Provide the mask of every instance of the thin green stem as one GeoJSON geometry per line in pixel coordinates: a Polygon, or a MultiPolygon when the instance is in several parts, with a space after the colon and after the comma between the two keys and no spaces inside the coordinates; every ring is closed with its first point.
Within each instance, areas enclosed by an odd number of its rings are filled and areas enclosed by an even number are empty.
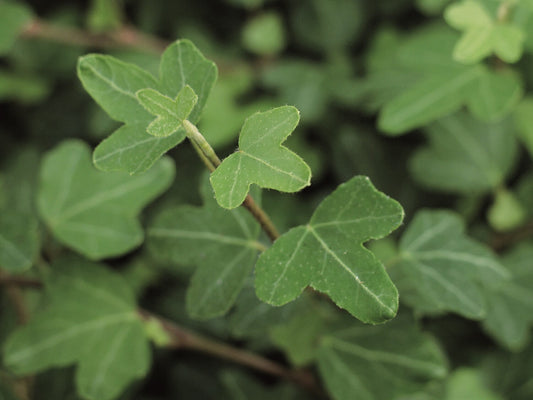
{"type": "MultiPolygon", "coordinates": [[[[199,131],[196,126],[186,119],[183,123],[187,135],[193,146],[208,169],[212,172],[222,163],[220,159],[205,138],[199,131]]],[[[262,228],[273,242],[280,236],[278,231],[270,218],[266,213],[255,201],[252,196],[248,194],[242,204],[260,224],[262,228]]]]}

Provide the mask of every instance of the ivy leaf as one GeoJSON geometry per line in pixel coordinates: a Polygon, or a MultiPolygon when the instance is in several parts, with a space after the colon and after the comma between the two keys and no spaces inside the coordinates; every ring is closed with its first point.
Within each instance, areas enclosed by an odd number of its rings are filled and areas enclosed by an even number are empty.
{"type": "Polygon", "coordinates": [[[310,184],[311,172],[307,164],[296,154],[281,145],[295,128],[299,120],[299,114],[297,109],[291,106],[284,106],[265,112],[254,114],[246,120],[240,134],[238,151],[226,158],[218,168],[211,174],[211,181],[217,201],[224,208],[231,209],[239,206],[244,200],[253,182],[263,188],[275,189],[284,192],[296,192],[310,184]]]}
{"type": "Polygon", "coordinates": [[[379,115],[379,128],[389,135],[399,135],[417,127],[422,126],[436,119],[449,114],[459,109],[470,97],[473,89],[485,70],[479,66],[461,68],[444,71],[437,70],[429,76],[419,81],[411,88],[394,98],[384,106],[379,115]]]}
{"type": "Polygon", "coordinates": [[[154,118],[141,104],[135,95],[141,89],[154,89],[173,100],[185,86],[189,85],[199,98],[188,117],[193,124],[197,122],[217,75],[216,65],[205,58],[191,42],[186,40],[178,40],[168,47],[161,57],[159,82],[149,73],[132,64],[122,62],[110,56],[93,54],[81,57],[78,63],[78,75],[85,89],[108,114],[112,118],[125,124],[97,146],[93,155],[94,163],[100,169],[107,171],[123,170],[133,174],[147,170],[166,152],[185,139],[185,129],[179,129],[167,137],[152,136],[145,131],[154,118]]]}
{"type": "Polygon", "coordinates": [[[39,241],[38,222],[34,217],[18,211],[0,209],[0,267],[10,272],[20,272],[31,267],[39,251],[39,241]]]}
{"type": "Polygon", "coordinates": [[[417,213],[400,240],[400,263],[395,267],[403,276],[404,280],[397,282],[401,293],[403,287],[409,288],[414,295],[403,297],[411,306],[423,312],[432,311],[452,311],[471,319],[479,319],[485,316],[487,308],[485,292],[482,285],[490,280],[495,287],[509,277],[509,273],[497,260],[493,253],[485,246],[467,237],[464,232],[464,224],[458,216],[448,211],[435,211],[425,210],[417,213]]]}
{"type": "Polygon", "coordinates": [[[207,181],[202,186],[204,207],[183,206],[167,210],[159,215],[148,230],[149,246],[154,256],[182,265],[189,265],[193,264],[198,266],[187,291],[186,304],[187,311],[192,317],[200,319],[210,318],[225,314],[234,303],[253,267],[259,249],[264,248],[257,240],[260,228],[253,218],[243,209],[228,211],[219,207],[214,199],[212,191],[207,181]]]}
{"type": "Polygon", "coordinates": [[[519,60],[522,54],[522,49],[525,36],[524,32],[517,27],[508,23],[496,22],[479,1],[471,0],[466,0],[461,2],[450,5],[445,11],[444,16],[449,25],[459,30],[464,31],[463,35],[456,45],[453,55],[455,60],[468,64],[477,63],[493,52],[504,61],[508,63],[513,63],[519,60]]]}
{"type": "Polygon", "coordinates": [[[94,260],[122,254],[139,245],[143,239],[143,232],[136,216],[145,205],[168,188],[174,176],[174,164],[169,158],[162,159],[149,171],[141,175],[133,177],[123,172],[107,173],[96,170],[91,163],[89,149],[83,142],[72,140],[64,142],[46,155],[41,170],[40,191],[38,195],[38,205],[40,214],[57,239],[66,245],[94,260]]]}
{"type": "Polygon", "coordinates": [[[380,326],[364,326],[348,321],[341,327],[322,338],[318,354],[318,366],[327,388],[334,398],[340,400],[351,398],[355,392],[360,399],[369,400],[391,399],[419,391],[427,381],[444,378],[447,373],[446,359],[435,340],[417,329],[415,323],[410,318],[400,317],[387,324],[380,326]]]}
{"type": "Polygon", "coordinates": [[[503,345],[514,351],[521,350],[526,344],[530,336],[530,328],[533,323],[533,272],[531,268],[531,262],[533,255],[533,244],[525,243],[513,250],[502,259],[502,263],[506,266],[511,273],[512,279],[499,286],[492,287],[488,296],[487,315],[482,323],[484,328],[497,340],[503,345]]]}
{"type": "Polygon", "coordinates": [[[487,70],[480,78],[472,88],[471,96],[468,101],[468,107],[473,114],[480,119],[487,122],[496,122],[502,119],[512,111],[520,100],[523,94],[523,84],[517,76],[511,73],[503,72],[501,73],[487,70]]]}
{"type": "Polygon", "coordinates": [[[341,185],[319,205],[307,225],[293,228],[274,242],[273,246],[261,254],[256,266],[256,293],[261,300],[273,305],[282,305],[295,299],[309,285],[317,290],[328,294],[338,306],[345,309],[358,319],[368,323],[381,323],[395,316],[398,305],[398,293],[380,261],[361,244],[367,240],[381,238],[389,234],[401,224],[404,214],[400,204],[375,189],[368,178],[358,176],[341,185]]]}
{"type": "Polygon", "coordinates": [[[181,126],[183,122],[189,115],[192,111],[198,99],[191,87],[187,85],[180,91],[174,100],[164,95],[153,89],[142,89],[137,92],[136,96],[141,105],[151,114],[158,117],[148,125],[147,132],[151,135],[159,137],[166,137],[176,132],[181,126]]]}
{"type": "Polygon", "coordinates": [[[459,113],[444,118],[434,123],[427,128],[427,136],[429,140],[429,146],[416,152],[410,161],[410,170],[414,178],[423,185],[432,189],[465,194],[482,193],[495,189],[503,182],[512,169],[516,161],[517,144],[506,122],[495,124],[484,124],[469,116],[465,113],[459,113]]]}
{"type": "Polygon", "coordinates": [[[147,373],[150,362],[150,351],[140,318],[137,314],[135,300],[132,292],[119,276],[111,272],[101,265],[77,258],[71,257],[57,261],[52,267],[53,272],[47,285],[48,305],[46,309],[35,316],[29,324],[18,329],[6,341],[4,349],[4,363],[17,374],[30,374],[51,368],[77,364],[76,383],[79,392],[85,399],[106,400],[115,398],[135,379],[142,377],[147,373]]]}
{"type": "Polygon", "coordinates": [[[2,1],[0,4],[0,54],[6,53],[10,50],[18,36],[22,31],[24,27],[31,19],[33,17],[32,12],[25,4],[2,1]]]}

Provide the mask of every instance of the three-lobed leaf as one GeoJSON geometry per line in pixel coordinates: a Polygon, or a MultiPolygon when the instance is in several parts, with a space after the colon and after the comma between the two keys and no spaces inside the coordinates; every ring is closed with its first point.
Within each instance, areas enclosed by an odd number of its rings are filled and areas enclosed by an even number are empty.
{"type": "Polygon", "coordinates": [[[268,249],[260,257],[256,266],[256,279],[255,284],[258,297],[269,304],[282,305],[295,299],[308,286],[328,294],[338,306],[345,309],[358,319],[370,323],[381,323],[395,316],[398,306],[398,293],[380,261],[362,245],[366,241],[383,237],[389,234],[401,224],[404,214],[400,204],[375,189],[368,178],[358,176],[342,184],[319,205],[307,225],[294,228],[283,235],[268,249]]]}
{"type": "Polygon", "coordinates": [[[419,331],[412,319],[401,316],[387,324],[379,326],[364,326],[349,321],[325,335],[320,341],[318,352],[318,363],[319,371],[325,382],[326,387],[335,400],[351,399],[356,392],[359,399],[372,400],[391,399],[414,393],[422,389],[424,384],[432,380],[444,378],[447,372],[446,360],[440,348],[433,338],[419,331]]]}
{"type": "Polygon", "coordinates": [[[111,272],[103,266],[78,258],[70,257],[59,260],[52,265],[53,272],[47,283],[48,307],[33,318],[29,324],[18,329],[6,341],[4,349],[4,364],[17,374],[29,374],[52,368],[77,364],[76,385],[83,398],[94,400],[109,400],[115,398],[134,380],[144,376],[148,370],[150,362],[150,351],[141,320],[136,311],[135,299],[131,290],[117,274],[111,272]]]}
{"type": "Polygon", "coordinates": [[[45,156],[41,170],[40,189],[37,200],[40,214],[56,238],[64,244],[92,259],[98,259],[122,254],[139,245],[143,239],[143,231],[136,217],[145,205],[168,188],[174,178],[174,165],[170,158],[161,159],[151,170],[136,176],[121,172],[106,173],[95,169],[90,160],[90,151],[87,145],[80,141],[70,140],[64,142],[45,156]]]}
{"type": "Polygon", "coordinates": [[[168,127],[162,130],[156,129],[160,136],[153,136],[145,131],[153,121],[153,115],[142,106],[136,95],[141,89],[152,89],[171,99],[175,99],[180,91],[188,85],[199,98],[188,116],[192,123],[197,122],[217,75],[216,65],[207,60],[189,40],[179,40],[170,45],[161,56],[159,82],[147,72],[132,64],[123,62],[112,57],[94,54],[81,57],[78,63],[78,75],[85,89],[94,99],[112,118],[125,124],[96,147],[93,156],[95,165],[100,169],[107,171],[123,170],[133,174],[142,172],[150,168],[163,154],[185,139],[185,131],[181,128],[169,133],[168,127]]]}
{"type": "Polygon", "coordinates": [[[400,256],[398,264],[394,267],[395,273],[401,274],[401,278],[396,282],[404,295],[404,299],[409,305],[422,312],[452,311],[468,318],[479,319],[487,314],[487,291],[483,289],[486,282],[496,287],[501,284],[509,277],[509,273],[499,262],[493,253],[485,246],[469,238],[464,232],[464,225],[460,217],[449,211],[436,211],[424,210],[417,213],[402,237],[400,243],[400,256]]]}
{"type": "Polygon", "coordinates": [[[189,314],[195,318],[210,318],[225,314],[235,301],[255,263],[258,251],[262,246],[257,240],[259,233],[259,225],[244,209],[226,210],[218,207],[211,189],[207,181],[201,186],[205,205],[201,208],[189,206],[183,206],[167,210],[160,214],[148,229],[149,246],[155,256],[182,265],[197,265],[198,268],[192,278],[187,292],[186,307],[189,314]]]}
{"type": "Polygon", "coordinates": [[[256,184],[260,187],[274,189],[285,192],[296,192],[310,184],[311,172],[307,164],[297,155],[282,145],[282,144],[295,128],[299,120],[299,114],[297,109],[291,106],[284,106],[265,112],[257,113],[248,118],[245,122],[239,138],[239,149],[233,154],[223,160],[221,165],[213,172],[210,179],[214,190],[217,201],[222,207],[229,209],[237,207],[243,202],[250,189],[250,184],[256,184]]]}

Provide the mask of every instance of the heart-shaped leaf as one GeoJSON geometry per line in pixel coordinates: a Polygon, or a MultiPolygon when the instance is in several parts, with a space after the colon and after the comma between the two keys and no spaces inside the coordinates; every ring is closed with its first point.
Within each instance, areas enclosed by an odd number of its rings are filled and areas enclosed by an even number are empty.
{"type": "Polygon", "coordinates": [[[239,139],[239,149],[233,154],[226,158],[218,168],[211,174],[211,182],[218,202],[223,208],[231,209],[239,206],[244,200],[252,183],[256,184],[263,188],[268,188],[286,192],[295,192],[310,184],[311,172],[307,164],[297,155],[285,147],[281,145],[295,128],[299,120],[299,114],[297,109],[291,106],[284,106],[265,112],[254,114],[245,121],[239,139]]]}

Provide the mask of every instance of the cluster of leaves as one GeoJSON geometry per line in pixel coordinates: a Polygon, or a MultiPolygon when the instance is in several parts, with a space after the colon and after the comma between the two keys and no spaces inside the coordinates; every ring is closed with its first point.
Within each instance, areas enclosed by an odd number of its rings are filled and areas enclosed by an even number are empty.
{"type": "MultiPolygon", "coordinates": [[[[533,397],[530,373],[533,368],[533,228],[533,101],[529,96],[533,50],[533,2],[529,0],[390,0],[381,2],[342,0],[229,0],[198,5],[137,1],[125,9],[119,1],[93,0],[89,9],[64,6],[52,11],[18,1],[0,0],[0,167],[0,344],[0,399],[90,399],[231,398],[297,399],[323,396],[322,388],[331,398],[457,400],[469,398],[523,400],[533,397]],[[141,309],[162,315],[190,329],[254,352],[286,360],[288,381],[267,383],[232,363],[179,352],[171,358],[172,332],[141,309]],[[290,367],[316,374],[321,388],[306,394],[290,367]],[[43,290],[22,291],[17,282],[33,282],[43,290]],[[161,47],[160,40],[147,34],[162,33],[174,40],[161,47]],[[124,24],[128,18],[144,33],[124,24]],[[34,376],[21,385],[18,376],[34,376]],[[75,28],[85,17],[85,29],[75,28]]],[[[227,346],[224,357],[242,362],[242,355],[234,357],[227,346]]],[[[220,356],[211,344],[200,349],[220,356]]]]}

